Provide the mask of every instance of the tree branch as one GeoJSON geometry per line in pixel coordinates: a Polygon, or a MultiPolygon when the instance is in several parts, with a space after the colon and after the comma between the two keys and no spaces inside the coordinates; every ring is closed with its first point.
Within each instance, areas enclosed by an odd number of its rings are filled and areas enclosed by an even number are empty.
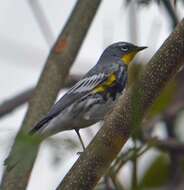
{"type": "Polygon", "coordinates": [[[78,190],[80,189],[87,190],[93,189],[99,180],[104,174],[127,140],[130,136],[133,128],[137,126],[134,124],[141,122],[146,112],[169,80],[174,76],[184,61],[184,20],[176,27],[176,29],[163,44],[146,66],[144,72],[140,76],[139,80],[130,88],[125,92],[123,97],[120,97],[112,113],[105,118],[104,124],[93,140],[68,173],[60,184],[57,189],[68,190],[73,189],[78,190]]]}
{"type": "Polygon", "coordinates": [[[69,19],[64,28],[62,32],[59,36],[48,57],[47,61],[40,78],[36,88],[33,96],[29,103],[28,111],[26,115],[20,132],[16,138],[16,142],[13,146],[11,153],[6,163],[7,167],[6,172],[5,172],[1,189],[6,190],[25,190],[28,180],[39,146],[40,140],[35,137],[30,137],[27,132],[37,121],[47,113],[53,104],[56,98],[58,92],[64,85],[65,78],[67,77],[69,70],[79,50],[90,25],[96,12],[101,0],[78,0],[69,19]]]}
{"type": "MultiPolygon", "coordinates": [[[[34,92],[35,88],[34,89],[33,87],[28,89],[5,101],[1,104],[0,105],[0,118],[10,113],[15,109],[20,106],[29,101],[34,92]]],[[[81,76],[77,75],[70,75],[67,79],[63,87],[63,88],[67,88],[73,86],[74,84],[80,80],[81,76]]]]}
{"type": "Polygon", "coordinates": [[[28,88],[30,89],[27,89],[23,92],[20,93],[13,97],[9,99],[4,101],[4,102],[0,104],[0,118],[1,118],[13,111],[14,109],[22,105],[23,104],[29,100],[33,93],[34,88],[33,90],[33,88],[28,88]]]}
{"type": "Polygon", "coordinates": [[[165,140],[161,140],[154,138],[149,138],[151,139],[147,139],[147,143],[151,146],[158,148],[163,151],[171,152],[175,152],[175,154],[183,155],[184,153],[184,144],[176,141],[176,140],[169,139],[165,140]]]}

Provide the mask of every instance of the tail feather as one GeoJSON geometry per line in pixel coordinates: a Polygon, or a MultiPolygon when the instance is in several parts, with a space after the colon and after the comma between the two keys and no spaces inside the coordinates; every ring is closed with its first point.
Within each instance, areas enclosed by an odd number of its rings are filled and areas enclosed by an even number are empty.
{"type": "Polygon", "coordinates": [[[42,128],[45,124],[49,122],[51,118],[50,117],[46,117],[44,118],[33,127],[29,132],[30,135],[33,135],[34,134],[42,128]]]}

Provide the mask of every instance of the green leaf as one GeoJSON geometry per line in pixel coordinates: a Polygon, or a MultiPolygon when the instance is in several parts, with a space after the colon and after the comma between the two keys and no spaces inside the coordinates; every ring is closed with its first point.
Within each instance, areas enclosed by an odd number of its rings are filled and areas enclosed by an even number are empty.
{"type": "Polygon", "coordinates": [[[169,160],[166,154],[160,154],[162,155],[158,156],[147,171],[146,171],[142,180],[140,183],[141,189],[146,188],[160,187],[161,186],[167,183],[169,176],[169,160]]]}

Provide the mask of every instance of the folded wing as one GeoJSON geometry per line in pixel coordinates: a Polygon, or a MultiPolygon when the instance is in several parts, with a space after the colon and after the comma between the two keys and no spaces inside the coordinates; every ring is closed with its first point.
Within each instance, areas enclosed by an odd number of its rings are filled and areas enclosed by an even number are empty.
{"type": "Polygon", "coordinates": [[[30,134],[33,134],[41,128],[46,124],[52,119],[55,117],[62,111],[67,107],[71,105],[71,104],[85,95],[89,93],[95,88],[99,85],[103,83],[108,77],[110,75],[101,72],[101,73],[96,74],[89,76],[87,76],[82,79],[71,88],[69,90],[58,102],[56,102],[51,109],[51,111],[40,121],[31,129],[30,134]]]}

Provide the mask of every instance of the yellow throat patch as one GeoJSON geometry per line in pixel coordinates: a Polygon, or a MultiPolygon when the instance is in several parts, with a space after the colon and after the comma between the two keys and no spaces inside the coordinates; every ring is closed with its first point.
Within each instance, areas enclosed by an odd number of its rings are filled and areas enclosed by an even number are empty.
{"type": "Polygon", "coordinates": [[[137,53],[136,51],[129,53],[123,56],[121,59],[124,63],[128,65],[132,60],[137,53]]]}

